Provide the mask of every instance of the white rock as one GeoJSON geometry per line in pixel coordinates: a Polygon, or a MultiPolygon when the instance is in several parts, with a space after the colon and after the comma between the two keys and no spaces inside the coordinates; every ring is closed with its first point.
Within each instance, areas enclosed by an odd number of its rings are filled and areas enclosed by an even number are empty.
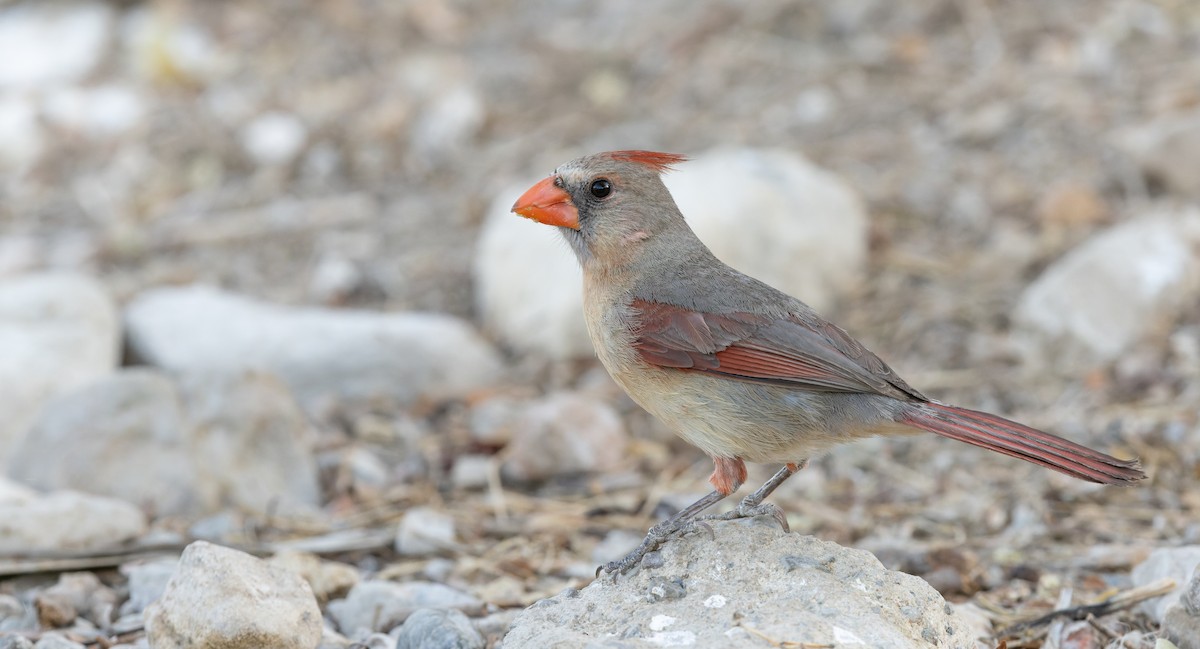
{"type": "Polygon", "coordinates": [[[1152,215],[1118,225],[1085,242],[1049,267],[1021,296],[1016,313],[1017,324],[1042,343],[1041,349],[1051,351],[1057,359],[1078,357],[1093,362],[1111,360],[1135,343],[1156,324],[1173,315],[1180,306],[1194,303],[1200,289],[1200,256],[1193,247],[1200,244],[1200,212],[1152,215]]]}
{"type": "MultiPolygon", "coordinates": [[[[491,470],[492,456],[476,454],[464,454],[456,457],[451,472],[451,484],[458,489],[481,489],[487,486],[488,480],[488,474],[491,470]]],[[[4,492],[0,486],[0,494],[4,492]]],[[[0,495],[0,500],[4,497],[0,495]]]]}
{"type": "Polygon", "coordinates": [[[241,510],[262,513],[274,511],[290,515],[310,513],[321,503],[315,454],[316,432],[286,386],[274,376],[259,372],[246,372],[238,375],[185,376],[181,385],[186,405],[190,440],[201,493],[212,485],[220,495],[220,504],[241,510]]]}
{"type": "Polygon", "coordinates": [[[628,435],[619,414],[610,406],[591,398],[571,393],[556,393],[531,403],[522,411],[514,439],[504,450],[503,476],[520,481],[531,481],[586,472],[608,470],[620,465],[628,445],[628,435]]]}
{"type": "Polygon", "coordinates": [[[36,87],[77,80],[90,72],[99,62],[107,50],[114,10],[103,2],[70,2],[66,3],[20,3],[0,10],[0,43],[4,43],[4,55],[0,57],[0,89],[36,87]]]}
{"type": "Polygon", "coordinates": [[[226,64],[211,37],[197,24],[181,22],[170,10],[154,5],[127,10],[121,26],[121,36],[132,67],[140,76],[155,82],[177,83],[181,81],[204,82],[216,75],[226,64]]]}
{"type": "Polygon", "coordinates": [[[181,556],[179,568],[159,600],[147,608],[145,617],[147,637],[152,649],[313,649],[322,639],[322,616],[308,583],[295,574],[238,551],[199,541],[188,546],[181,556]]]}
{"type": "Polygon", "coordinates": [[[412,582],[398,583],[383,581],[369,581],[360,583],[351,590],[347,598],[331,602],[326,610],[343,633],[351,634],[361,629],[369,631],[388,631],[401,623],[416,610],[424,608],[451,608],[461,610],[474,610],[482,607],[482,602],[472,596],[442,584],[426,582],[412,582]]]}
{"type": "Polygon", "coordinates": [[[392,630],[391,635],[396,641],[396,649],[483,649],[486,645],[485,640],[479,631],[472,626],[471,622],[462,612],[451,609],[425,609],[415,610],[402,625],[392,630]]]}
{"type": "Polygon", "coordinates": [[[22,276],[0,282],[0,359],[0,413],[0,467],[4,463],[14,444],[24,435],[43,404],[51,398],[106,374],[114,368],[118,360],[119,332],[115,305],[102,287],[90,278],[68,274],[43,274],[22,276]]]}
{"type": "MultiPolygon", "coordinates": [[[[822,310],[830,308],[838,294],[859,278],[866,261],[868,220],[860,198],[841,180],[790,151],[745,149],[711,151],[700,156],[663,177],[690,226],[722,261],[822,310]]],[[[560,359],[592,355],[583,319],[579,266],[558,231],[509,213],[512,203],[533,181],[501,193],[487,215],[477,247],[473,274],[479,311],[486,326],[519,351],[542,353],[560,359]]]]}
{"type": "Polygon", "coordinates": [[[241,143],[244,151],[256,162],[261,165],[278,165],[290,163],[304,147],[308,136],[307,129],[301,120],[293,114],[281,112],[269,112],[257,117],[241,130],[241,143]]]}
{"type": "Polygon", "coordinates": [[[130,342],[138,356],[157,366],[188,373],[234,375],[250,370],[265,370],[283,378],[303,402],[334,394],[349,399],[389,398],[403,403],[422,398],[437,400],[459,397],[494,382],[502,372],[498,353],[467,322],[447,315],[424,313],[385,314],[361,311],[285,307],[262,303],[211,288],[195,287],[158,289],[138,296],[125,310],[130,342]]]}
{"type": "Polygon", "coordinates": [[[33,645],[33,649],[86,649],[85,646],[70,640],[63,636],[53,633],[49,633],[42,636],[37,643],[33,645]]]}
{"type": "Polygon", "coordinates": [[[1194,571],[1200,566],[1200,546],[1193,545],[1173,548],[1160,548],[1155,550],[1143,561],[1132,569],[1131,578],[1134,586],[1144,586],[1162,579],[1169,578],[1175,580],[1176,588],[1168,594],[1142,603],[1140,608],[1158,622],[1162,622],[1168,609],[1179,601],[1184,592],[1194,571]]]}
{"type": "Polygon", "coordinates": [[[468,85],[462,84],[447,91],[430,104],[413,126],[412,139],[414,148],[424,156],[442,159],[461,150],[475,138],[483,126],[486,116],[485,106],[479,94],[468,85]]]}
{"type": "Polygon", "coordinates": [[[142,535],[146,529],[146,518],[137,507],[120,500],[68,491],[49,494],[23,503],[0,504],[0,554],[17,554],[25,552],[55,550],[91,550],[111,547],[142,535]]]}
{"type": "Polygon", "coordinates": [[[395,545],[396,552],[404,556],[418,556],[438,553],[453,547],[455,538],[455,526],[453,518],[444,512],[426,507],[414,507],[407,511],[399,524],[395,545]]]}
{"type": "Polygon", "coordinates": [[[48,118],[60,126],[97,137],[122,133],[138,125],[146,111],[145,101],[133,88],[119,85],[107,85],[94,88],[62,88],[49,93],[44,100],[43,111],[48,118]]]}
{"type": "Polygon", "coordinates": [[[213,498],[199,492],[193,461],[194,450],[187,439],[178,390],[168,377],[149,370],[139,369],[116,373],[48,401],[29,433],[12,450],[7,472],[16,479],[44,490],[71,489],[108,496],[151,507],[158,514],[176,514],[203,507],[204,502],[213,498]]]}
{"type": "Polygon", "coordinates": [[[9,480],[0,474],[0,505],[6,505],[10,504],[15,505],[31,501],[38,497],[37,491],[25,485],[9,480]]]}
{"type": "Polygon", "coordinates": [[[20,96],[5,96],[0,93],[0,169],[9,169],[20,170],[34,164],[41,154],[45,143],[38,115],[36,104],[29,98],[20,96]]]}
{"type": "Polygon", "coordinates": [[[120,571],[128,579],[129,598],[121,610],[122,614],[140,614],[150,605],[162,596],[171,578],[178,568],[179,562],[175,559],[160,559],[141,563],[129,563],[121,566],[120,571]]]}
{"type": "Polygon", "coordinates": [[[975,640],[942,597],[926,582],[914,576],[886,570],[872,554],[780,530],[757,520],[715,524],[713,535],[697,534],[674,539],[661,550],[662,566],[657,568],[643,567],[619,579],[598,579],[581,591],[572,590],[535,604],[518,615],[503,642],[506,649],[558,646],[584,646],[598,638],[617,637],[630,646],[762,647],[761,637],[800,638],[815,645],[852,646],[852,636],[868,647],[970,647],[975,640]],[[704,606],[718,594],[726,603],[719,609],[704,606]],[[763,636],[752,637],[739,627],[751,627],[763,636]]]}

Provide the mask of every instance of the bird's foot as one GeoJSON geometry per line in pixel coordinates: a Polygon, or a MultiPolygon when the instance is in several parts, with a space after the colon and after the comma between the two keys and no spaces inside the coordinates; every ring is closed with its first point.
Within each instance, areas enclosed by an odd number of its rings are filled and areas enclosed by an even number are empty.
{"type": "Polygon", "coordinates": [[[636,567],[647,555],[656,550],[672,538],[683,536],[699,528],[708,529],[711,533],[711,527],[692,518],[684,519],[672,518],[656,525],[650,529],[640,545],[622,559],[605,564],[597,568],[596,574],[598,578],[602,572],[615,575],[624,574],[636,567]]]}
{"type": "Polygon", "coordinates": [[[724,521],[758,517],[768,515],[772,516],[780,525],[785,532],[790,532],[790,527],[787,521],[786,514],[777,506],[771,503],[756,502],[748,497],[731,510],[723,513],[700,516],[695,519],[696,524],[711,520],[720,520],[724,521]]]}

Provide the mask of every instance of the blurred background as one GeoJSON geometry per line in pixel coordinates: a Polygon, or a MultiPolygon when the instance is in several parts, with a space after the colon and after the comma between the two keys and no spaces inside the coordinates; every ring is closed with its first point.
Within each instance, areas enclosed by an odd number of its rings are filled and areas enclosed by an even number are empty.
{"type": "MultiPolygon", "coordinates": [[[[493,642],[521,606],[590,580],[595,565],[623,555],[655,520],[705,491],[711,464],[624,398],[594,359],[582,330],[575,262],[553,232],[506,213],[518,194],[561,162],[595,151],[636,147],[693,156],[667,181],[695,228],[723,259],[805,299],[866,343],[919,389],[937,399],[1000,413],[1123,457],[1140,456],[1152,478],[1134,489],[1100,488],[938,438],[871,441],[838,450],[795,478],[777,495],[795,530],[875,552],[886,565],[924,577],[953,602],[972,606],[983,630],[1053,604],[1067,586],[1079,601],[1132,584],[1129,571],[1157,546],[1200,545],[1200,4],[1180,0],[728,2],[416,1],[75,2],[0,1],[0,473],[0,545],[9,560],[0,595],[28,604],[66,570],[93,570],[107,590],[133,630],[165,581],[133,597],[134,574],[170,575],[143,551],[202,538],[265,555],[304,550],[337,561],[319,599],[335,602],[366,578],[446,583],[477,604],[473,617],[493,642]]],[[[0,630],[104,626],[94,615],[47,621],[25,606],[0,616],[0,630]]],[[[1110,616],[1114,634],[1156,629],[1155,613],[1135,609],[1110,616]]],[[[324,613],[346,637],[358,630],[335,606],[324,613]]]]}

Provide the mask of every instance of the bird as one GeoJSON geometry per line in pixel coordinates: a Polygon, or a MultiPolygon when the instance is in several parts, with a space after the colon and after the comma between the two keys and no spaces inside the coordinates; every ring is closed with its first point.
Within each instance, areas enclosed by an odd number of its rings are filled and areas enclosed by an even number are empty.
{"type": "Polygon", "coordinates": [[[620,150],[592,154],[564,163],[518,198],[511,212],[559,229],[581,265],[584,317],[597,357],[617,384],[642,408],[712,459],[711,492],[650,529],[640,545],[623,558],[598,567],[597,573],[625,574],[672,537],[686,533],[702,520],[772,515],[788,528],[781,509],[763,500],[812,458],[840,444],[863,438],[929,432],[1030,462],[1082,480],[1104,484],[1131,484],[1146,478],[1138,460],[1121,460],[1063,438],[992,414],[939,403],[909,385],[886,363],[843,330],[801,301],[722,263],[692,231],[660,176],[688,159],[683,155],[640,150],[620,150]],[[782,465],[770,479],[726,514],[701,516],[703,511],[737,491],[747,479],[746,462],[782,465]]]}

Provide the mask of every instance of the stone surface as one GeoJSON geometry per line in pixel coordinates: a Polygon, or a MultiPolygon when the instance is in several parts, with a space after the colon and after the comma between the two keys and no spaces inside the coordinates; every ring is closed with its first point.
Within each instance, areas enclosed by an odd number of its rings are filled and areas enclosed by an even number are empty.
{"type": "Polygon", "coordinates": [[[505,649],[588,646],[601,647],[762,647],[763,636],[786,642],[844,647],[968,647],[975,641],[941,596],[920,578],[886,570],[870,553],[783,531],[762,520],[714,524],[713,535],[699,532],[668,543],[661,552],[662,567],[643,567],[622,578],[600,578],[581,591],[572,590],[535,604],[517,617],[504,640],[505,649]]]}
{"type": "Polygon", "coordinates": [[[1021,296],[1015,315],[1018,325],[1040,343],[1038,351],[1050,351],[1057,360],[1079,358],[1091,362],[1111,360],[1137,342],[1146,332],[1200,295],[1200,211],[1153,214],[1112,227],[1075,248],[1049,267],[1021,296]]]}
{"type": "Polygon", "coordinates": [[[619,414],[610,406],[592,398],[572,393],[556,393],[526,404],[521,410],[516,422],[514,438],[505,450],[502,471],[504,477],[520,481],[542,480],[558,476],[605,470],[618,466],[624,457],[628,442],[628,435],[619,414]]]}
{"type": "Polygon", "coordinates": [[[1193,572],[1182,592],[1179,601],[1167,608],[1162,623],[1164,635],[1173,640],[1177,645],[1179,649],[1200,649],[1200,565],[1193,572]]]}
{"type": "Polygon", "coordinates": [[[411,614],[404,624],[394,629],[390,635],[396,640],[395,649],[483,649],[485,642],[483,637],[462,612],[451,609],[419,609],[411,614]]]}
{"type": "Polygon", "coordinates": [[[0,412],[6,413],[0,420],[0,467],[6,461],[12,448],[26,433],[40,409],[49,399],[107,374],[115,367],[118,359],[119,335],[116,307],[106,291],[95,281],[87,277],[63,273],[20,276],[0,281],[0,359],[0,412]]]}
{"type": "MultiPolygon", "coordinates": [[[[663,177],[690,226],[722,261],[822,310],[829,308],[838,294],[859,278],[865,263],[868,218],[860,200],[844,181],[815,166],[796,153],[782,150],[729,149],[706,152],[663,177]]],[[[477,305],[486,327],[518,350],[566,358],[591,356],[592,350],[583,321],[580,276],[577,262],[557,230],[510,214],[511,203],[532,183],[532,179],[501,192],[487,215],[478,243],[473,271],[477,305]]]]}
{"type": "Polygon", "coordinates": [[[206,498],[198,489],[192,449],[188,442],[178,390],[168,376],[149,370],[139,369],[118,372],[49,401],[27,436],[15,447],[8,464],[8,474],[26,483],[45,490],[70,489],[109,496],[148,507],[158,514],[176,514],[198,508],[206,498]]]}
{"type": "Polygon", "coordinates": [[[451,548],[455,541],[455,530],[454,519],[443,511],[425,507],[416,507],[408,510],[399,523],[395,545],[396,552],[404,556],[419,556],[439,553],[451,548]]]}
{"type": "Polygon", "coordinates": [[[405,404],[420,398],[438,400],[459,397],[494,382],[502,372],[498,353],[463,320],[433,313],[391,313],[290,307],[268,304],[208,287],[159,288],[139,295],[125,311],[131,346],[138,357],[154,365],[182,373],[236,375],[249,370],[265,370],[282,378],[303,402],[331,395],[351,399],[389,398],[405,404]]]}
{"type": "Polygon", "coordinates": [[[472,596],[442,584],[427,582],[408,582],[366,581],[355,586],[346,598],[332,602],[327,606],[327,612],[344,634],[352,634],[361,629],[371,631],[388,631],[405,621],[414,611],[425,608],[448,608],[471,611],[481,608],[482,602],[472,596]]]}
{"type": "Polygon", "coordinates": [[[1190,581],[1200,563],[1200,545],[1156,549],[1143,561],[1134,567],[1131,574],[1132,583],[1136,586],[1143,586],[1165,578],[1173,579],[1177,586],[1172,592],[1162,597],[1148,600],[1138,607],[1157,621],[1162,622],[1168,609],[1179,601],[1188,588],[1190,581]]]}
{"type": "Polygon", "coordinates": [[[46,634],[41,637],[36,644],[32,645],[34,649],[87,649],[84,645],[80,644],[60,635],[54,634],[46,634]]]}
{"type": "Polygon", "coordinates": [[[316,432],[286,386],[274,376],[258,372],[245,372],[233,375],[186,376],[181,384],[187,415],[196,473],[204,490],[216,488],[220,505],[261,513],[272,511],[286,514],[309,513],[321,503],[315,455],[316,432]]]}
{"type": "Polygon", "coordinates": [[[178,569],[161,598],[147,608],[145,616],[147,638],[152,649],[294,649],[315,648],[321,641],[323,624],[320,610],[308,584],[296,574],[274,566],[242,552],[199,541],[187,546],[181,557],[178,569]]]}
{"type": "Polygon", "coordinates": [[[91,550],[111,547],[142,535],[146,529],[145,515],[137,508],[126,501],[63,490],[20,503],[0,504],[0,555],[39,551],[66,550],[91,550]]]}

